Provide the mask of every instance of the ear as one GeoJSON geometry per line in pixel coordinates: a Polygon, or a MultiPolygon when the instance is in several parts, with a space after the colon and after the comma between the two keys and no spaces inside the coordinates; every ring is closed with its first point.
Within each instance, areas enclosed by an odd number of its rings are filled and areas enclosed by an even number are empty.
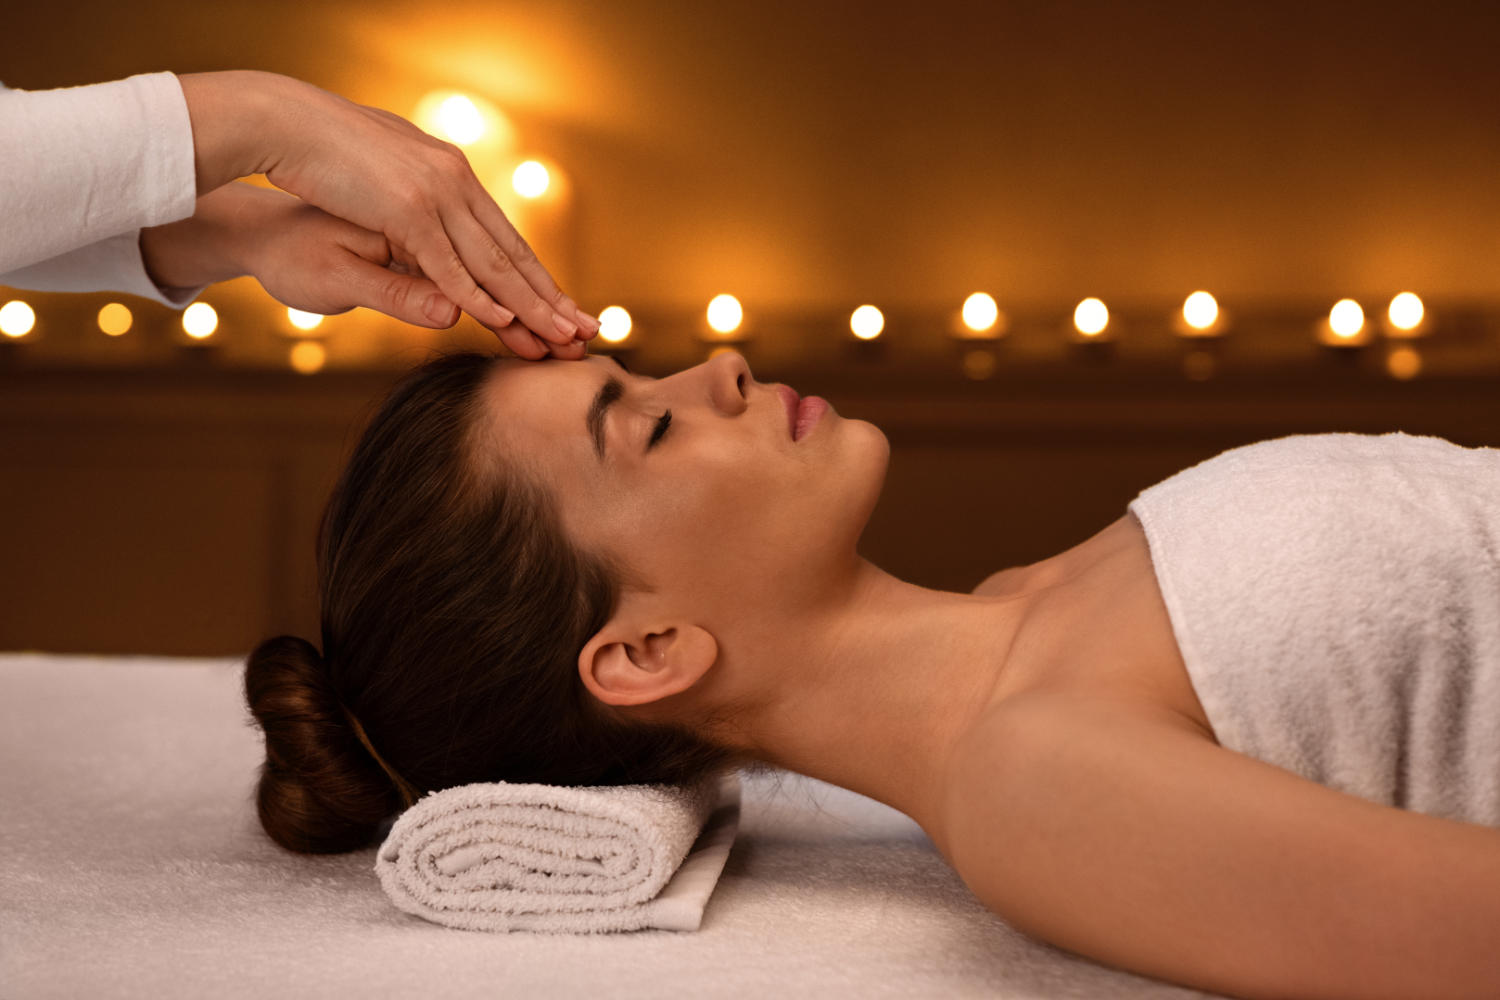
{"type": "Polygon", "coordinates": [[[717,642],[709,632],[697,625],[672,625],[655,631],[629,627],[619,621],[612,621],[590,639],[579,655],[578,664],[581,679],[592,695],[604,703],[616,706],[638,705],[659,700],[686,690],[704,676],[717,660],[717,642]]]}

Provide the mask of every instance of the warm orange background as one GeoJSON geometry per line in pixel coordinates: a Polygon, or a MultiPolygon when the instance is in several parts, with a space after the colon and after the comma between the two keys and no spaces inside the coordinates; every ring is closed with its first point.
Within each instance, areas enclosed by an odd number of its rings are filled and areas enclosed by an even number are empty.
{"type": "Polygon", "coordinates": [[[412,2],[88,0],[12,6],[0,36],[0,79],[19,88],[79,84],[164,68],[181,72],[242,67],[281,71],[408,116],[427,90],[453,86],[491,99],[510,115],[523,141],[561,161],[574,179],[579,240],[570,283],[584,302],[693,305],[730,285],[743,300],[776,306],[932,305],[987,286],[1003,301],[1070,305],[1084,295],[1177,302],[1194,287],[1210,287],[1223,301],[1389,295],[1412,286],[1431,301],[1500,295],[1500,127],[1500,7],[1487,3],[1075,3],[641,2],[412,2]]]}
{"type": "MultiPolygon", "coordinates": [[[[1500,446],[1500,127],[1500,7],[1491,4],[1153,3],[674,3],[83,2],[7,10],[0,34],[0,81],[21,89],[83,84],[154,70],[265,68],[410,116],[428,91],[453,87],[494,102],[514,124],[518,148],[560,164],[570,191],[565,217],[535,219],[526,235],[586,309],[623,302],[639,317],[635,364],[660,375],[702,356],[688,323],[714,293],[732,290],[761,321],[745,350],[758,376],[829,397],[842,413],[875,421],[893,442],[889,484],[861,547],[877,563],[922,585],[967,590],[994,569],[1055,554],[1120,516],[1135,491],[1234,444],[1303,431],[1405,431],[1500,446]],[[1386,342],[1343,354],[1312,342],[1310,323],[1340,296],[1360,297],[1372,323],[1392,293],[1419,291],[1437,321],[1418,378],[1399,382],[1385,375],[1386,342]],[[1000,347],[993,379],[965,380],[945,325],[965,294],[983,287],[1024,321],[1000,347]],[[1247,320],[1219,349],[1212,378],[1189,381],[1166,317],[1200,286],[1247,320]],[[1062,322],[1083,295],[1102,296],[1122,322],[1115,353],[1079,351],[1064,342],[1062,322]],[[885,342],[853,345],[843,323],[861,301],[888,310],[885,342]]],[[[132,299],[140,328],[111,341],[91,325],[104,296],[38,296],[38,337],[0,347],[0,649],[231,654],[278,630],[318,639],[311,540],[324,495],[363,419],[395,373],[433,346],[495,344],[471,323],[441,334],[381,322],[363,310],[324,323],[329,368],[309,377],[284,368],[290,328],[250,278],[210,292],[223,317],[216,347],[182,347],[171,311],[132,299]],[[257,342],[273,368],[235,360],[257,342]]]]}

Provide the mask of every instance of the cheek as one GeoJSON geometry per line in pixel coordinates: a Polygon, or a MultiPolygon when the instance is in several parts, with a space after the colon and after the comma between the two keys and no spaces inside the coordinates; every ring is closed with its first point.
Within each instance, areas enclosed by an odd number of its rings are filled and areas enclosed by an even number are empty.
{"type": "Polygon", "coordinates": [[[689,563],[706,555],[730,551],[746,545],[764,546],[766,526],[785,519],[786,503],[767,476],[763,460],[759,472],[752,461],[740,461],[729,455],[700,453],[660,471],[636,494],[628,521],[635,536],[659,551],[671,551],[689,563]]]}

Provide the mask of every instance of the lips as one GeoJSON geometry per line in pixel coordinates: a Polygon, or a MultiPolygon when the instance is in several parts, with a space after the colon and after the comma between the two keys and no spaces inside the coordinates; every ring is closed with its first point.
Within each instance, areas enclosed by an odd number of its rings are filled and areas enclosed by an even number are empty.
{"type": "Polygon", "coordinates": [[[827,401],[818,396],[810,395],[800,399],[797,411],[797,417],[793,435],[796,442],[802,440],[831,408],[827,401]]]}
{"type": "Polygon", "coordinates": [[[795,438],[800,398],[796,392],[786,385],[777,385],[777,391],[782,399],[786,409],[788,421],[788,434],[790,438],[795,438]]]}

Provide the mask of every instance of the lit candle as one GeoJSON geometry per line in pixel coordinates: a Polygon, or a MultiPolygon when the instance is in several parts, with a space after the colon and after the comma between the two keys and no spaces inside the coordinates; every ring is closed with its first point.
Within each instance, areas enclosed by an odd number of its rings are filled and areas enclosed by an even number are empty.
{"type": "Polygon", "coordinates": [[[20,300],[11,300],[0,306],[0,333],[7,339],[19,339],[29,334],[35,326],[35,313],[29,304],[20,300]]]}
{"type": "Polygon", "coordinates": [[[133,324],[133,316],[128,307],[118,302],[110,302],[101,308],[97,315],[97,325],[102,332],[111,337],[118,337],[128,332],[133,324]]]}
{"type": "Polygon", "coordinates": [[[716,343],[741,341],[749,337],[744,310],[737,298],[727,293],[721,293],[710,300],[704,314],[704,327],[700,328],[700,336],[707,341],[716,343]]]}
{"type": "Polygon", "coordinates": [[[1175,333],[1181,337],[1198,339],[1220,337],[1227,329],[1228,317],[1209,292],[1200,290],[1194,292],[1187,297],[1180,311],[1174,316],[1173,327],[1175,333]]]}
{"type": "Polygon", "coordinates": [[[545,156],[529,156],[507,160],[507,166],[494,177],[496,199],[515,228],[547,263],[548,270],[563,288],[575,285],[575,271],[580,245],[577,214],[573,209],[573,180],[559,163],[545,156]]]}
{"type": "Polygon", "coordinates": [[[415,123],[429,133],[463,147],[472,160],[477,153],[482,161],[488,151],[509,151],[515,141],[515,129],[507,117],[494,105],[479,96],[440,89],[425,95],[418,103],[411,117],[415,123]]]}
{"type": "Polygon", "coordinates": [[[1095,297],[1089,297],[1079,302],[1073,312],[1069,335],[1070,339],[1078,343],[1101,343],[1113,339],[1113,333],[1109,329],[1110,318],[1108,309],[1103,301],[1095,297]]]}
{"type": "Polygon", "coordinates": [[[598,315],[600,323],[599,338],[609,344],[620,344],[628,339],[632,331],[633,321],[627,310],[617,305],[611,305],[602,310],[598,315]]]}
{"type": "Polygon", "coordinates": [[[544,195],[550,186],[551,176],[545,165],[534,159],[528,159],[517,166],[512,174],[511,183],[515,192],[525,198],[535,199],[544,195]]]}
{"type": "Polygon", "coordinates": [[[980,291],[968,295],[956,316],[952,328],[954,336],[961,340],[991,340],[999,338],[1006,333],[1008,326],[1006,317],[999,309],[995,299],[987,293],[980,291]]]}
{"type": "Polygon", "coordinates": [[[295,336],[302,338],[316,335],[310,332],[320,326],[324,319],[324,315],[287,307],[286,312],[287,321],[296,331],[295,336]]]}
{"type": "Polygon", "coordinates": [[[1382,319],[1382,325],[1386,336],[1395,339],[1406,339],[1424,336],[1429,332],[1430,325],[1423,302],[1416,294],[1408,291],[1397,294],[1391,301],[1382,319]]]}
{"type": "Polygon", "coordinates": [[[212,306],[205,302],[198,301],[192,303],[184,310],[181,320],[181,325],[188,338],[187,343],[194,344],[202,344],[212,337],[218,326],[218,315],[212,306]]]}
{"type": "Polygon", "coordinates": [[[607,357],[618,358],[626,368],[631,366],[630,360],[634,353],[635,339],[632,335],[633,329],[633,319],[627,310],[618,305],[611,305],[606,307],[597,314],[601,325],[598,336],[591,349],[607,357]]]}
{"type": "Polygon", "coordinates": [[[883,331],[885,322],[883,315],[877,307],[868,304],[860,306],[853,311],[850,318],[850,329],[854,336],[862,341],[870,341],[879,337],[883,331]]]}
{"type": "Polygon", "coordinates": [[[1362,347],[1370,341],[1369,327],[1366,323],[1363,310],[1355,300],[1345,298],[1338,301],[1330,310],[1328,315],[1318,323],[1316,330],[1318,340],[1325,345],[1337,348],[1362,347]]]}

